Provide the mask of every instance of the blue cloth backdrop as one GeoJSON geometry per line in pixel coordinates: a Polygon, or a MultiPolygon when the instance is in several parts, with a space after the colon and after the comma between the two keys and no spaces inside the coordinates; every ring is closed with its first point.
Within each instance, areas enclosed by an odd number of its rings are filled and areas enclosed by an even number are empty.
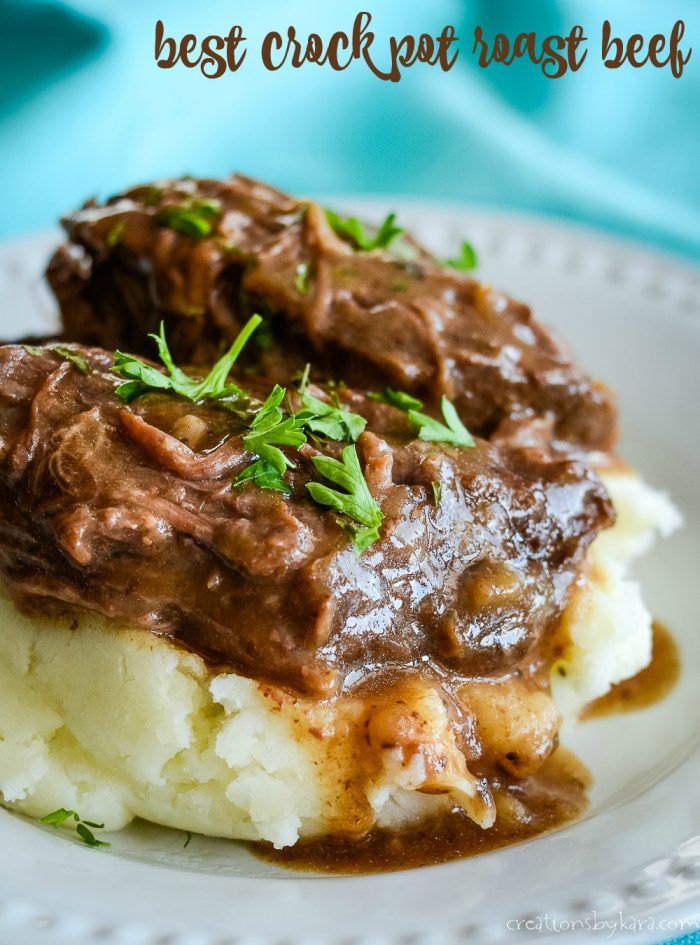
{"type": "Polygon", "coordinates": [[[195,4],[181,0],[74,0],[68,4],[41,0],[0,0],[0,178],[2,185],[0,236],[8,236],[46,227],[89,195],[105,196],[130,183],[181,172],[221,176],[236,168],[296,191],[400,193],[493,204],[558,215],[594,225],[694,257],[700,256],[700,139],[697,132],[700,101],[700,5],[694,0],[639,4],[630,0],[548,0],[379,0],[373,2],[282,0],[208,0],[195,4]],[[371,10],[378,50],[387,36],[456,25],[463,51],[451,73],[416,65],[398,84],[382,83],[360,63],[339,74],[314,66],[272,73],[261,66],[257,49],[265,32],[294,23],[300,31],[348,29],[360,9],[371,10]],[[474,25],[482,25],[486,35],[536,30],[539,36],[568,30],[576,22],[585,27],[590,52],[581,71],[550,81],[528,62],[478,69],[471,52],[474,25]],[[172,35],[226,33],[234,21],[244,25],[249,55],[240,72],[209,81],[193,69],[158,70],[153,61],[154,22],[161,16],[172,35]],[[698,46],[680,79],[655,68],[608,70],[600,65],[599,36],[606,16],[619,34],[669,32],[677,17],[687,22],[682,47],[698,46]]]}

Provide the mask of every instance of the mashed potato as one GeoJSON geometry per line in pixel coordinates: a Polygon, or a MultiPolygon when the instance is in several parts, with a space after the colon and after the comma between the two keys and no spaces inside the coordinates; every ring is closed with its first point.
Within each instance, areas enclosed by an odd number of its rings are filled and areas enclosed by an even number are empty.
{"type": "MultiPolygon", "coordinates": [[[[94,615],[84,615],[74,624],[31,620],[19,614],[6,595],[0,599],[0,795],[5,805],[38,818],[59,807],[77,810],[84,819],[104,822],[107,830],[118,830],[137,817],[185,830],[223,837],[271,841],[277,848],[294,843],[300,836],[365,829],[376,823],[399,825],[445,805],[459,803],[482,827],[491,825],[495,814],[457,748],[443,701],[429,683],[396,693],[367,716],[367,705],[350,697],[334,705],[310,702],[230,673],[212,676],[202,660],[148,633],[113,627],[94,615]],[[381,727],[395,723],[402,704],[411,710],[404,744],[385,747],[381,727]]],[[[552,675],[556,704],[568,715],[646,665],[650,657],[651,621],[636,584],[624,575],[629,561],[649,547],[656,532],[668,535],[680,521],[670,502],[627,472],[605,476],[618,513],[618,523],[593,543],[586,577],[564,616],[571,645],[552,675]]],[[[556,712],[536,711],[556,724],[556,712]]],[[[495,687],[485,703],[495,708],[495,687]]],[[[507,725],[499,733],[507,740],[507,725]]]]}
{"type": "Polygon", "coordinates": [[[616,510],[617,518],[615,525],[595,538],[589,553],[588,577],[578,594],[574,596],[564,615],[564,630],[570,641],[569,649],[552,673],[552,689],[557,704],[565,717],[575,717],[585,704],[602,695],[613,685],[636,674],[650,662],[652,641],[652,618],[644,604],[639,584],[627,576],[629,564],[652,547],[657,534],[667,537],[682,524],[680,514],[664,493],[652,489],[632,472],[614,472],[602,476],[616,510]]]}

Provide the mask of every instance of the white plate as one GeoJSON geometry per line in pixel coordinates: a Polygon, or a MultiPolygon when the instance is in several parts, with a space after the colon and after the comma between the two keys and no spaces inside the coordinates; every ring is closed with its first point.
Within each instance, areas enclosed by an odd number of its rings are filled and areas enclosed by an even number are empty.
{"type": "MultiPolygon", "coordinates": [[[[590,811],[582,821],[558,833],[506,850],[438,867],[382,876],[347,878],[313,877],[279,871],[259,862],[234,844],[196,838],[183,850],[182,835],[143,825],[112,837],[112,850],[90,850],[0,810],[0,944],[49,945],[108,942],[123,945],[339,945],[352,942],[426,945],[540,941],[557,921],[557,939],[568,944],[598,938],[586,927],[624,915],[628,930],[617,928],[614,941],[657,942],[682,933],[681,922],[700,919],[700,739],[698,579],[700,445],[696,421],[700,394],[700,279],[676,261],[586,231],[543,220],[403,201],[357,200],[348,205],[375,219],[389,207],[441,254],[453,253],[460,239],[467,236],[479,250],[480,276],[532,304],[541,319],[559,329],[591,371],[616,385],[621,395],[625,453],[654,484],[668,488],[687,517],[684,531],[661,546],[642,568],[645,594],[653,612],[671,627],[682,648],[684,670],[681,682],[665,702],[641,713],[585,723],[568,740],[596,776],[590,811]]],[[[52,320],[51,302],[37,280],[55,234],[0,246],[1,333],[46,331],[52,320]]]]}

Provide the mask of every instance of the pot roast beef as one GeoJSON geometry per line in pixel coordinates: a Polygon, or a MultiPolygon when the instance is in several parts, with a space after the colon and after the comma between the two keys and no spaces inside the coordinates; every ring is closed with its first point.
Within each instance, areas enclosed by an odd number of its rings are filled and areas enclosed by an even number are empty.
{"type": "Polygon", "coordinates": [[[366,388],[399,387],[436,406],[443,394],[451,399],[471,431],[487,439],[533,418],[548,427],[548,436],[588,450],[610,450],[616,436],[615,407],[609,390],[583,373],[533,318],[529,308],[441,264],[404,233],[368,252],[347,232],[332,226],[323,209],[313,202],[299,200],[237,175],[225,181],[185,179],[132,189],[100,205],[93,202],[63,221],[69,238],[51,260],[47,276],[60,304],[66,339],[84,344],[145,353],[146,335],[164,321],[178,363],[209,365],[254,310],[268,317],[270,332],[256,368],[283,382],[309,360],[318,374],[366,388]]]}
{"type": "MultiPolygon", "coordinates": [[[[590,542],[613,518],[604,489],[585,463],[527,446],[501,446],[478,439],[473,447],[451,447],[417,440],[402,411],[344,386],[334,391],[346,408],[367,418],[356,447],[364,477],[384,516],[379,540],[359,555],[336,512],[315,502],[304,485],[317,475],[312,459],[322,453],[337,456],[340,445],[320,438],[288,453],[294,459],[289,495],[261,489],[251,482],[236,486],[233,479],[254,459],[241,442],[245,420],[215,404],[196,404],[167,393],[150,393],[128,404],[117,396],[112,353],[86,348],[7,346],[0,348],[0,573],[16,600],[27,610],[43,612],[82,607],[164,636],[219,665],[317,697],[339,692],[368,675],[418,667],[447,679],[533,672],[548,658],[566,604],[590,542]]],[[[261,210],[256,217],[235,215],[229,226],[257,245],[284,238],[277,213],[264,225],[261,210]]],[[[129,209],[127,218],[146,258],[171,236],[150,226],[148,212],[129,209]]],[[[243,375],[237,379],[261,399],[268,393],[270,381],[243,375]]],[[[457,280],[452,290],[474,295],[475,285],[457,280]]],[[[217,256],[218,250],[201,243],[194,252],[217,256]]],[[[202,297],[209,305],[217,289],[210,285],[202,297]]],[[[252,202],[251,184],[233,183],[247,194],[252,202]]],[[[211,330],[215,327],[214,309],[206,309],[211,330]]],[[[97,315],[84,326],[98,332],[97,315]]],[[[432,266],[426,279],[443,279],[432,266]]],[[[87,234],[100,229],[95,222],[85,224],[87,234]]],[[[183,251],[176,236],[171,252],[183,251]]],[[[394,265],[378,259],[371,266],[394,265]]]]}

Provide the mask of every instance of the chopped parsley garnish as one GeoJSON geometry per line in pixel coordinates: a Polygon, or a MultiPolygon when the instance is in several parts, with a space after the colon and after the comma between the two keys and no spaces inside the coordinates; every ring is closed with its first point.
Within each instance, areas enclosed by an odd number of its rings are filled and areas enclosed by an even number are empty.
{"type": "Polygon", "coordinates": [[[57,345],[48,347],[48,349],[32,345],[24,344],[22,346],[26,353],[33,357],[40,357],[48,351],[55,354],[74,365],[82,374],[89,374],[91,371],[90,365],[86,358],[67,346],[57,345]]]}
{"type": "Polygon", "coordinates": [[[441,411],[445,424],[415,409],[409,409],[408,414],[409,421],[418,428],[418,438],[424,441],[442,443],[447,445],[473,447],[475,443],[473,438],[461,421],[454,406],[444,395],[441,400],[441,411]]]}
{"type": "Polygon", "coordinates": [[[160,203],[163,192],[162,188],[154,186],[149,186],[143,198],[143,202],[145,206],[152,207],[156,206],[160,203]]]}
{"type": "Polygon", "coordinates": [[[298,373],[294,376],[293,380],[297,382],[299,393],[302,394],[307,390],[310,378],[311,364],[307,362],[303,371],[298,373]]]}
{"type": "Polygon", "coordinates": [[[373,400],[386,403],[399,409],[404,411],[415,410],[421,410],[424,406],[422,401],[405,392],[392,389],[387,387],[382,393],[370,393],[369,397],[373,400]]]}
{"type": "Polygon", "coordinates": [[[444,261],[445,266],[456,270],[465,272],[474,269],[477,264],[477,255],[475,250],[471,244],[466,241],[462,241],[458,257],[451,258],[444,261]]]}
{"type": "Polygon", "coordinates": [[[310,280],[310,266],[306,263],[300,263],[297,267],[294,279],[294,286],[299,293],[304,295],[308,293],[310,280]]]}
{"type": "Polygon", "coordinates": [[[64,825],[67,821],[72,819],[76,824],[75,829],[82,842],[91,847],[108,847],[112,844],[97,839],[92,831],[95,829],[103,829],[105,824],[101,824],[83,820],[75,811],[60,808],[40,819],[40,823],[58,828],[64,825]]]}
{"type": "Polygon", "coordinates": [[[105,241],[108,248],[114,248],[122,239],[125,228],[125,223],[123,220],[115,223],[108,232],[105,241]]]}
{"type": "Polygon", "coordinates": [[[435,507],[439,507],[441,503],[442,499],[442,485],[439,481],[433,480],[431,484],[433,495],[433,503],[435,507]]]}
{"type": "Polygon", "coordinates": [[[210,200],[193,198],[184,203],[166,206],[160,209],[156,216],[158,222],[178,232],[198,240],[207,237],[212,233],[221,214],[221,209],[218,203],[210,200]]]}
{"type": "Polygon", "coordinates": [[[366,425],[366,420],[360,415],[344,409],[338,404],[329,404],[315,397],[304,390],[301,394],[301,400],[305,410],[297,415],[303,419],[305,427],[312,432],[336,441],[356,442],[366,425]]]}
{"type": "Polygon", "coordinates": [[[40,357],[44,353],[44,349],[38,346],[26,344],[23,344],[22,347],[24,351],[32,357],[40,357]]]}
{"type": "Polygon", "coordinates": [[[51,347],[52,352],[68,361],[76,367],[82,374],[89,374],[91,369],[88,361],[82,355],[68,347],[60,345],[51,347]]]}
{"type": "Polygon", "coordinates": [[[254,337],[254,342],[261,351],[266,351],[271,347],[274,341],[274,334],[271,322],[267,319],[262,319],[254,337]]]}
{"type": "Polygon", "coordinates": [[[160,359],[167,370],[167,375],[155,367],[122,352],[116,351],[113,371],[129,380],[117,388],[116,394],[127,403],[154,390],[169,391],[194,402],[245,396],[236,384],[228,383],[228,375],[248,340],[263,320],[257,315],[253,315],[242,329],[229,350],[214,366],[204,379],[198,380],[190,377],[174,364],[165,336],[164,323],[160,327],[160,333],[149,335],[157,344],[160,359]]]}
{"type": "Polygon", "coordinates": [[[387,249],[393,240],[404,232],[403,228],[395,225],[396,214],[392,213],[388,214],[375,233],[368,233],[360,220],[355,217],[342,217],[330,210],[326,210],[326,217],[331,227],[337,235],[354,243],[356,247],[363,251],[368,252],[377,249],[387,249]]]}
{"type": "MultiPolygon", "coordinates": [[[[294,468],[294,464],[288,458],[278,447],[287,446],[297,448],[307,441],[302,429],[305,423],[304,419],[297,415],[285,416],[280,406],[286,394],[286,389],[276,385],[252,421],[249,432],[243,436],[243,444],[246,450],[254,454],[273,469],[279,477],[283,476],[287,469],[294,468]]],[[[240,475],[235,482],[239,485],[240,475]]],[[[264,471],[258,470],[258,476],[264,471]]],[[[242,476],[250,470],[245,470],[242,476]]]]}
{"type": "Polygon", "coordinates": [[[275,467],[265,460],[258,459],[240,473],[234,480],[234,486],[241,487],[247,482],[251,482],[260,489],[280,492],[286,494],[291,493],[291,485],[280,475],[275,467]]]}
{"type": "Polygon", "coordinates": [[[369,394],[372,399],[387,403],[408,413],[408,420],[418,429],[418,438],[425,441],[443,443],[448,445],[473,447],[475,443],[473,438],[461,421],[453,404],[444,395],[441,400],[441,411],[444,420],[444,424],[429,415],[420,412],[424,404],[420,400],[405,392],[387,388],[382,394],[369,394]]]}
{"type": "Polygon", "coordinates": [[[358,554],[365,550],[379,539],[379,529],[384,517],[380,507],[371,494],[360,465],[355,446],[350,444],[342,450],[342,462],[327,456],[313,456],[312,461],[315,469],[325,478],[343,490],[339,491],[317,482],[309,482],[306,487],[315,502],[333,508],[348,519],[344,524],[352,532],[356,550],[358,554]]]}

